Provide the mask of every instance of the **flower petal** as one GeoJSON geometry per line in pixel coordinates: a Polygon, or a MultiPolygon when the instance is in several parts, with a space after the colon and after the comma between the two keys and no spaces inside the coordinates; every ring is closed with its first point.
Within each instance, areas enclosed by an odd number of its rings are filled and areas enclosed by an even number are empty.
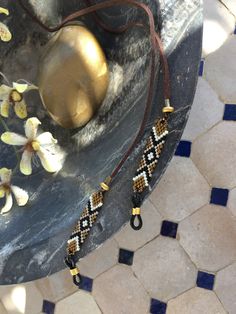
{"type": "Polygon", "coordinates": [[[37,155],[38,155],[42,164],[42,165],[46,171],[51,172],[55,172],[59,171],[62,167],[62,163],[58,156],[51,153],[49,151],[42,147],[41,146],[39,151],[37,151],[37,155]]]}
{"type": "Polygon", "coordinates": [[[12,170],[7,168],[1,168],[0,171],[0,176],[2,183],[9,183],[11,180],[12,170]]]}
{"type": "Polygon", "coordinates": [[[38,87],[32,84],[22,83],[13,82],[13,88],[19,92],[21,94],[28,91],[35,89],[38,89],[38,87]]]}
{"type": "Polygon", "coordinates": [[[0,39],[5,42],[7,42],[11,40],[12,39],[12,35],[7,26],[1,22],[0,23],[0,39]]]}
{"type": "Polygon", "coordinates": [[[3,198],[5,195],[5,190],[3,186],[0,186],[0,198],[3,198]]]}
{"type": "Polygon", "coordinates": [[[28,86],[26,92],[30,91],[31,90],[38,90],[38,87],[36,85],[32,84],[28,84],[28,86]]]}
{"type": "Polygon", "coordinates": [[[27,203],[29,198],[28,193],[24,190],[20,188],[17,186],[12,185],[11,188],[12,191],[16,199],[17,203],[19,206],[23,206],[27,203]]]}
{"type": "Polygon", "coordinates": [[[9,15],[9,10],[5,8],[1,7],[0,8],[0,15],[2,13],[6,15],[9,15]]]}
{"type": "Polygon", "coordinates": [[[13,89],[14,89],[21,94],[25,92],[27,90],[28,86],[29,85],[25,83],[23,84],[15,82],[13,82],[13,89]]]}
{"type": "Polygon", "coordinates": [[[1,104],[0,111],[1,115],[6,118],[9,116],[9,102],[6,98],[6,100],[3,100],[1,104]]]}
{"type": "Polygon", "coordinates": [[[13,204],[13,200],[12,195],[9,191],[7,194],[6,192],[6,202],[4,206],[1,210],[1,214],[3,214],[9,212],[11,209],[13,204]]]}
{"type": "Polygon", "coordinates": [[[58,141],[54,138],[53,137],[51,133],[49,132],[43,132],[45,133],[41,133],[39,136],[38,135],[36,139],[39,144],[43,145],[56,144],[57,142],[58,141]]]}
{"type": "Polygon", "coordinates": [[[34,117],[27,119],[27,120],[25,124],[25,133],[28,139],[32,139],[32,140],[36,138],[38,127],[41,123],[38,119],[39,118],[34,117]]]}
{"type": "Polygon", "coordinates": [[[8,99],[10,94],[12,90],[12,88],[4,84],[3,83],[0,87],[0,99],[3,100],[8,99]]]}
{"type": "Polygon", "coordinates": [[[22,157],[20,163],[20,169],[21,173],[23,173],[25,175],[30,175],[32,172],[32,168],[31,163],[32,155],[33,153],[26,150],[25,150],[22,155],[22,157]]]}
{"type": "Polygon", "coordinates": [[[23,119],[27,117],[27,113],[26,104],[23,98],[20,102],[16,102],[14,106],[14,110],[16,114],[19,118],[23,119]]]}
{"type": "Polygon", "coordinates": [[[26,138],[23,136],[13,132],[4,132],[1,136],[1,140],[5,143],[11,145],[17,145],[21,146],[26,144],[28,142],[27,138],[26,138]]]}

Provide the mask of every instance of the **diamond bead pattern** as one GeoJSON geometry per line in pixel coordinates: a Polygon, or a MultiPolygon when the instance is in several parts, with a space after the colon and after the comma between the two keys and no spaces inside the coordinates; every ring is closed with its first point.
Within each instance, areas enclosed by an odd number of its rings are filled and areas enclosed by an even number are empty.
{"type": "Polygon", "coordinates": [[[86,207],[84,209],[81,216],[74,229],[70,238],[67,242],[67,252],[69,255],[73,255],[80,250],[81,245],[85,240],[94,222],[95,222],[101,208],[102,208],[103,204],[103,192],[99,191],[92,194],[88,202],[86,207]]]}
{"type": "Polygon", "coordinates": [[[141,193],[148,185],[151,179],[153,173],[155,169],[162,150],[164,146],[165,140],[168,133],[167,126],[167,120],[163,118],[164,119],[158,119],[156,123],[153,127],[151,133],[149,137],[143,154],[137,170],[134,178],[133,179],[133,188],[134,192],[138,192],[141,193]]]}

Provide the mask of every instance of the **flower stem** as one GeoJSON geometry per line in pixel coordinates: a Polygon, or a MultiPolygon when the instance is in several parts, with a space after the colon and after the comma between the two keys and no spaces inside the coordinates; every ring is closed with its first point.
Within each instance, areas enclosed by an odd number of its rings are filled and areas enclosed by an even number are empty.
{"type": "Polygon", "coordinates": [[[6,81],[9,86],[10,86],[10,83],[7,77],[1,72],[0,71],[0,76],[2,76],[2,78],[6,81]]]}

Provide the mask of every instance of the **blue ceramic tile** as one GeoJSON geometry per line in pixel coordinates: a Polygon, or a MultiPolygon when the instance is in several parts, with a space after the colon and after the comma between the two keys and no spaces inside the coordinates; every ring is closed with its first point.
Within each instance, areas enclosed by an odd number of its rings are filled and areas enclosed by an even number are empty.
{"type": "Polygon", "coordinates": [[[156,299],[151,299],[150,309],[150,313],[153,314],[165,314],[166,312],[167,304],[156,299]]]}
{"type": "Polygon", "coordinates": [[[210,290],[214,290],[213,289],[214,284],[215,276],[214,274],[205,273],[207,272],[198,271],[197,281],[197,285],[198,287],[210,290]]]}
{"type": "Polygon", "coordinates": [[[199,76],[202,76],[203,74],[204,68],[204,64],[205,60],[203,59],[201,59],[199,67],[199,76]]]}
{"type": "Polygon", "coordinates": [[[133,264],[133,258],[134,252],[128,250],[122,249],[120,249],[119,252],[119,263],[122,263],[130,266],[131,265],[133,264]]]}
{"type": "Polygon", "coordinates": [[[176,150],[175,155],[185,157],[190,157],[191,151],[191,144],[193,144],[189,141],[181,140],[183,141],[180,141],[176,150]]]}
{"type": "Polygon", "coordinates": [[[93,283],[93,279],[81,275],[81,280],[79,288],[86,291],[91,292],[92,290],[93,283]]]}
{"type": "Polygon", "coordinates": [[[225,106],[223,120],[234,121],[236,121],[236,104],[225,104],[225,106]]]}
{"type": "Polygon", "coordinates": [[[228,197],[229,190],[228,189],[216,188],[212,188],[211,195],[210,203],[213,204],[224,206],[226,206],[227,205],[228,197]]]}
{"type": "Polygon", "coordinates": [[[43,303],[42,312],[48,314],[54,314],[55,307],[55,303],[45,300],[43,300],[43,303]]]}
{"type": "Polygon", "coordinates": [[[162,236],[173,237],[171,238],[176,238],[177,231],[178,227],[178,224],[170,221],[166,221],[166,220],[162,222],[161,233],[162,236]]]}

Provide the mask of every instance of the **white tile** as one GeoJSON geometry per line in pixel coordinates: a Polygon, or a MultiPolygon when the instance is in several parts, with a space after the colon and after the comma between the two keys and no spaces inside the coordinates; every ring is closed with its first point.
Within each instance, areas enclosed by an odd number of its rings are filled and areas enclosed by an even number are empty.
{"type": "Polygon", "coordinates": [[[80,260],[79,265],[80,270],[82,274],[88,277],[93,278],[97,277],[97,276],[110,268],[116,264],[118,260],[118,253],[119,251],[117,243],[114,239],[109,239],[100,247],[95,250],[84,258],[80,260]]]}
{"type": "Polygon", "coordinates": [[[171,162],[157,187],[150,196],[151,201],[157,208],[160,213],[167,219],[178,221],[182,220],[205,204],[209,202],[210,194],[210,187],[198,170],[190,158],[174,157],[171,162]]]}
{"type": "Polygon", "coordinates": [[[199,313],[206,314],[227,314],[220,302],[217,298],[214,292],[202,289],[196,287],[188,291],[174,299],[168,302],[167,310],[167,314],[201,314],[199,313]]]}
{"type": "Polygon", "coordinates": [[[93,294],[97,303],[101,309],[104,314],[126,314],[130,313],[141,314],[147,313],[149,308],[150,302],[150,298],[147,294],[143,287],[137,279],[133,274],[129,266],[121,265],[117,265],[112,268],[95,279],[94,281],[92,294],[93,294]]]}
{"type": "Polygon", "coordinates": [[[38,314],[42,310],[43,298],[41,294],[33,282],[28,282],[30,283],[14,285],[6,286],[0,286],[0,297],[3,304],[9,314],[38,314]]]}
{"type": "Polygon", "coordinates": [[[224,45],[218,49],[218,50],[206,57],[205,61],[204,74],[205,77],[211,86],[217,93],[222,101],[225,103],[236,103],[236,91],[235,87],[236,67],[235,57],[236,45],[236,35],[231,35],[224,45]]]}
{"type": "Polygon", "coordinates": [[[205,132],[222,119],[224,110],[224,104],[219,100],[217,95],[215,91],[211,88],[207,81],[203,78],[199,77],[195,96],[188,121],[183,134],[182,139],[187,140],[193,141],[196,137],[205,132]]]}
{"type": "Polygon", "coordinates": [[[70,274],[69,269],[65,269],[50,276],[51,277],[46,277],[35,281],[35,284],[40,291],[43,296],[46,300],[54,302],[59,300],[71,294],[76,291],[77,291],[77,287],[75,286],[73,282],[70,274]]]}
{"type": "Polygon", "coordinates": [[[221,0],[233,15],[236,17],[236,1],[234,0],[221,0]]]}
{"type": "Polygon", "coordinates": [[[206,133],[199,137],[195,140],[192,146],[192,152],[191,157],[195,164],[208,181],[213,187],[227,188],[231,188],[236,186],[236,170],[235,172],[236,156],[235,152],[236,150],[236,143],[235,139],[236,129],[236,122],[222,121],[211,129],[206,133]]]}
{"type": "Polygon", "coordinates": [[[236,312],[236,263],[233,264],[222,270],[220,271],[219,271],[216,277],[215,288],[216,293],[227,311],[231,314],[235,314],[236,312]]]}
{"type": "MultiPolygon", "coordinates": [[[[204,17],[203,40],[203,54],[204,56],[214,52],[222,46],[233,31],[235,26],[235,21],[233,15],[226,9],[224,5],[219,2],[221,1],[211,0],[204,0],[204,17]]],[[[228,0],[234,2],[234,0],[228,0]]]]}
{"type": "Polygon", "coordinates": [[[79,290],[79,291],[71,295],[60,301],[56,304],[55,310],[55,314],[67,314],[65,313],[72,314],[101,314],[101,312],[94,299],[91,295],[81,290],[79,290]]]}
{"type": "Polygon", "coordinates": [[[236,217],[236,188],[232,189],[229,193],[228,202],[227,201],[227,206],[235,217],[236,217]]]}
{"type": "Polygon", "coordinates": [[[0,313],[3,314],[8,314],[5,308],[2,303],[1,301],[0,304],[0,313]]]}
{"type": "Polygon", "coordinates": [[[232,216],[228,209],[224,207],[213,205],[206,205],[191,216],[187,218],[179,224],[178,232],[181,244],[198,268],[203,270],[215,272],[236,260],[236,218],[232,216]]]}
{"type": "Polygon", "coordinates": [[[134,259],[132,267],[137,277],[152,297],[162,301],[166,301],[191,288],[194,287],[196,281],[197,271],[195,267],[188,257],[183,249],[179,244],[177,240],[160,236],[156,239],[155,239],[140,249],[135,252],[134,259]]]}

